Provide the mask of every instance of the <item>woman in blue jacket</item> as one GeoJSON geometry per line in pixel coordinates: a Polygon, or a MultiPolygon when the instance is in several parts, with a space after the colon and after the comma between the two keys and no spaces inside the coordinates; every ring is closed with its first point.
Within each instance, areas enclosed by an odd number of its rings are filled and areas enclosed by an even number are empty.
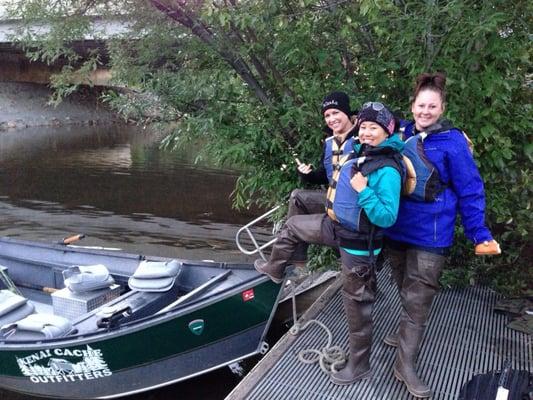
{"type": "Polygon", "coordinates": [[[395,224],[386,231],[387,254],[391,261],[393,274],[399,288],[402,307],[398,332],[385,338],[385,343],[399,347],[393,369],[395,377],[405,383],[410,393],[419,398],[431,397],[431,389],[421,381],[415,372],[415,364],[433,298],[439,287],[438,281],[447,256],[453,243],[456,215],[459,210],[466,237],[476,245],[476,251],[495,254],[499,253],[499,248],[485,224],[485,200],[483,183],[464,134],[441,119],[445,105],[445,77],[442,73],[426,74],[417,77],[411,110],[415,120],[404,125],[404,133],[407,138],[433,128],[438,121],[443,128],[428,135],[423,142],[426,157],[438,171],[443,190],[431,202],[417,201],[403,197],[400,206],[398,218],[395,224]]]}

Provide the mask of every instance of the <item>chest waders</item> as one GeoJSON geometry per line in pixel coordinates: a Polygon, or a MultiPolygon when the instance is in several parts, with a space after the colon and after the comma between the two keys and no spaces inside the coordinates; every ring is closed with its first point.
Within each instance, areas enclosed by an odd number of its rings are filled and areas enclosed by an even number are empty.
{"type": "Polygon", "coordinates": [[[361,380],[369,378],[372,374],[370,366],[370,357],[372,342],[372,311],[376,295],[376,281],[374,251],[374,239],[381,239],[382,231],[375,225],[371,223],[363,208],[358,204],[359,193],[353,189],[350,182],[355,173],[360,172],[364,177],[379,169],[388,166],[392,167],[401,172],[399,162],[400,154],[390,148],[366,148],[362,146],[362,156],[349,161],[342,167],[335,186],[336,191],[331,191],[327,201],[328,216],[338,222],[344,229],[360,234],[361,239],[366,238],[366,241],[360,240],[354,240],[345,248],[368,250],[369,256],[355,257],[354,264],[356,269],[343,264],[342,269],[343,277],[342,300],[348,328],[349,357],[344,368],[330,375],[331,382],[338,385],[348,385],[361,380]]]}

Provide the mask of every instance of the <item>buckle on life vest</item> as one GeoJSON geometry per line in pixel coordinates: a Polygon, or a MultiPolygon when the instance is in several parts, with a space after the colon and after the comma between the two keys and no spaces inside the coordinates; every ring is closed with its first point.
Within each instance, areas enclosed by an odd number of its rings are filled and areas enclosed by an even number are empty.
{"type": "Polygon", "coordinates": [[[337,218],[332,208],[327,208],[327,214],[333,221],[338,222],[337,218]]]}
{"type": "Polygon", "coordinates": [[[338,220],[333,210],[333,205],[332,201],[328,198],[326,201],[326,212],[329,217],[334,221],[338,222],[338,220]]]}

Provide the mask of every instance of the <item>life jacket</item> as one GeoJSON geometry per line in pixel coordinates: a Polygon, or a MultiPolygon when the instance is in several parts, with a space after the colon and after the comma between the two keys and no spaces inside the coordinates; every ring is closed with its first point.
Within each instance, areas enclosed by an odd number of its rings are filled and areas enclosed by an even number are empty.
{"type": "MultiPolygon", "coordinates": [[[[429,135],[443,133],[447,132],[454,128],[448,120],[441,120],[422,131],[408,138],[405,142],[404,148],[402,152],[403,156],[402,165],[404,178],[402,184],[402,195],[416,201],[427,202],[435,201],[438,195],[446,188],[446,184],[441,181],[439,173],[437,169],[426,156],[424,148],[424,141],[429,135]]],[[[405,126],[399,129],[402,136],[406,127],[405,126]]],[[[470,147],[471,142],[469,138],[463,133],[470,147]]]]}
{"type": "Polygon", "coordinates": [[[349,159],[353,157],[353,153],[354,137],[352,136],[347,137],[343,143],[339,145],[338,141],[332,136],[326,139],[324,150],[323,164],[326,171],[328,182],[331,183],[334,177],[335,172],[338,172],[344,163],[349,159]]]}
{"type": "Polygon", "coordinates": [[[364,176],[368,176],[370,173],[386,166],[390,166],[394,168],[402,174],[401,160],[401,156],[396,150],[389,147],[377,147],[373,148],[363,145],[359,153],[359,157],[348,160],[342,167],[336,180],[331,183],[327,193],[326,212],[331,219],[338,222],[344,227],[352,231],[364,233],[370,233],[372,225],[369,220],[363,208],[359,206],[358,201],[359,194],[351,185],[350,181],[356,172],[360,172],[364,176]]]}

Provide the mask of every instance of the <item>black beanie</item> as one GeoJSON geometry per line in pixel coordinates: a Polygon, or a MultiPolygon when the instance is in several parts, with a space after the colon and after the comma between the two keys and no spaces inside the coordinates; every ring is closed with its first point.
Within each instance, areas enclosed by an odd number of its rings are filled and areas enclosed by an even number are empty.
{"type": "Polygon", "coordinates": [[[329,109],[336,109],[346,114],[350,118],[352,114],[350,107],[350,103],[349,98],[347,94],[343,92],[333,92],[325,97],[322,103],[321,110],[322,114],[329,109]]]}
{"type": "Polygon", "coordinates": [[[358,130],[362,122],[369,121],[374,122],[381,126],[389,136],[393,134],[395,130],[396,123],[396,119],[392,113],[386,106],[379,102],[368,102],[363,105],[357,116],[357,130],[358,130]]]}

